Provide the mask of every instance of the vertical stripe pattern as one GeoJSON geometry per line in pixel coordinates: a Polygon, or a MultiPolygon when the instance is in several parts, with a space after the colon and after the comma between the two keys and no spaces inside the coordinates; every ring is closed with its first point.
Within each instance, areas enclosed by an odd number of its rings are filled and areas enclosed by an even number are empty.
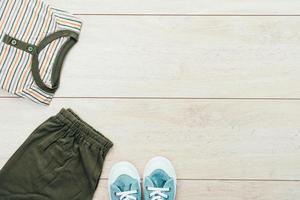
{"type": "MultiPolygon", "coordinates": [[[[42,0],[1,0],[0,3],[0,87],[4,90],[16,95],[27,98],[37,103],[49,105],[53,97],[54,93],[49,93],[40,88],[35,82],[31,72],[32,60],[32,56],[31,54],[13,46],[3,42],[4,36],[6,35],[26,43],[37,46],[46,37],[58,31],[69,30],[79,34],[81,27],[81,21],[73,15],[67,12],[50,6],[42,0]]],[[[48,87],[52,87],[51,77],[56,58],[59,54],[60,50],[69,38],[67,37],[61,37],[49,43],[38,55],[39,65],[39,73],[42,80],[48,87]]]]}

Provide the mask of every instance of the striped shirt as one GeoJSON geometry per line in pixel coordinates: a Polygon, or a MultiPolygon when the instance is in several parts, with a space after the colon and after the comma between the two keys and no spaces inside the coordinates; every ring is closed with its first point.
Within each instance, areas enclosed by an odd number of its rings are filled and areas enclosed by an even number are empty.
{"type": "Polygon", "coordinates": [[[65,11],[54,8],[50,6],[42,0],[0,0],[0,87],[4,90],[16,95],[27,98],[37,103],[49,105],[59,84],[60,73],[63,60],[69,50],[76,43],[81,27],[81,21],[71,14],[65,11]]]}

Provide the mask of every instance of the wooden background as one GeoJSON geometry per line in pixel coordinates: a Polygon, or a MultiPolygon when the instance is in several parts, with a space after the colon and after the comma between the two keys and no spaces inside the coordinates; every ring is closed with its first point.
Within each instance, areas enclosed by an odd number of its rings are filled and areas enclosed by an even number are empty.
{"type": "Polygon", "coordinates": [[[84,0],[49,0],[52,5],[75,13],[84,23],[80,41],[70,53],[65,63],[62,75],[62,84],[50,107],[40,106],[0,91],[0,147],[0,167],[2,167],[15,150],[22,144],[32,130],[48,117],[55,114],[63,107],[71,107],[84,119],[116,143],[107,158],[99,187],[94,199],[108,200],[107,189],[107,181],[108,171],[114,163],[123,160],[128,160],[134,163],[141,173],[148,159],[157,155],[164,155],[172,160],[178,175],[178,200],[300,200],[300,57],[300,2],[293,0],[230,0],[224,1],[212,0],[84,0]]]}

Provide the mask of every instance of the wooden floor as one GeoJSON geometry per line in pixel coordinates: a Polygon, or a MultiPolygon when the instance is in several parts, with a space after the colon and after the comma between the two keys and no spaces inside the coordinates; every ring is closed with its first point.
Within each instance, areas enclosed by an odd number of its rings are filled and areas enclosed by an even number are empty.
{"type": "Polygon", "coordinates": [[[116,144],[107,157],[99,185],[94,200],[108,200],[107,189],[108,171],[114,163],[123,160],[128,160],[134,163],[141,173],[148,159],[157,155],[163,155],[171,159],[176,169],[178,177],[178,200],[300,200],[300,35],[300,2],[292,0],[280,0],[267,3],[259,0],[230,0],[226,1],[212,0],[174,0],[170,1],[156,0],[49,0],[53,6],[71,11],[84,21],[81,39],[68,56],[64,66],[61,86],[51,106],[47,107],[37,105],[3,92],[0,93],[0,168],[27,137],[32,130],[48,117],[55,114],[63,107],[71,107],[84,119],[112,140],[116,144]]]}

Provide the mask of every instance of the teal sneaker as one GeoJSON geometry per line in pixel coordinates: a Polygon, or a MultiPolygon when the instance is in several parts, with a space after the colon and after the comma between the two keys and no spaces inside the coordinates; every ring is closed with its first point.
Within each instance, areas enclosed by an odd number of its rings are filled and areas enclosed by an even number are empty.
{"type": "Polygon", "coordinates": [[[141,200],[141,189],[140,178],[137,170],[131,163],[127,162],[119,162],[113,166],[110,172],[108,180],[108,187],[110,200],[141,200]]]}
{"type": "Polygon", "coordinates": [[[176,175],[175,170],[170,161],[167,159],[163,157],[155,157],[149,161],[145,168],[144,175],[144,200],[175,200],[176,194],[176,175]]]}

